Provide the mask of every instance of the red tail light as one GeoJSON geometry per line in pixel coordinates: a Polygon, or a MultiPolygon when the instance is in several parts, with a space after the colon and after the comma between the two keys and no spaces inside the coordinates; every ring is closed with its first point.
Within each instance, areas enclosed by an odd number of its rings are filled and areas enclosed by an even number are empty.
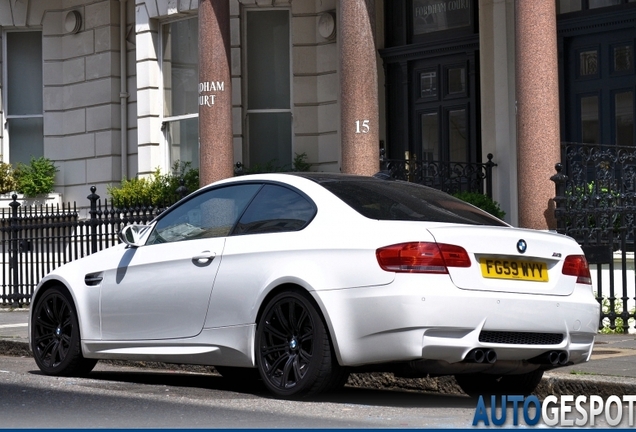
{"type": "Polygon", "coordinates": [[[564,262],[562,272],[564,275],[577,276],[577,283],[586,284],[592,285],[591,276],[588,263],[584,255],[571,255],[567,256],[564,262]]]}
{"type": "Polygon", "coordinates": [[[387,246],[376,250],[376,257],[381,268],[386,271],[395,272],[426,273],[448,273],[447,267],[471,267],[470,259],[466,250],[459,246],[429,242],[411,242],[387,246]]]}

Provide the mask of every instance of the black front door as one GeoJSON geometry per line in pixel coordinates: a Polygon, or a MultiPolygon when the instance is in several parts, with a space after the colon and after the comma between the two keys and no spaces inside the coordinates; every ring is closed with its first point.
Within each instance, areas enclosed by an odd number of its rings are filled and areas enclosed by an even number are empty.
{"type": "Polygon", "coordinates": [[[636,39],[636,29],[630,29],[607,31],[565,38],[563,43],[564,51],[564,115],[563,136],[565,141],[598,144],[635,145],[634,118],[636,83],[634,64],[634,43],[636,39]]]}
{"type": "Polygon", "coordinates": [[[477,154],[477,119],[475,83],[471,73],[474,69],[471,58],[463,54],[414,61],[411,68],[411,140],[409,159],[431,161],[475,162],[477,154]]]}

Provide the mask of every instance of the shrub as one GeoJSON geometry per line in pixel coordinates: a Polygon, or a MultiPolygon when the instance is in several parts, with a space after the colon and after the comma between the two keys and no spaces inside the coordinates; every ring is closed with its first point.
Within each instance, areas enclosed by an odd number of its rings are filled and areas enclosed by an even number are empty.
{"type": "Polygon", "coordinates": [[[310,170],[312,164],[308,162],[307,161],[307,154],[304,152],[300,154],[295,153],[295,156],[293,162],[293,171],[300,172],[306,172],[310,170]]]}
{"type": "Polygon", "coordinates": [[[16,182],[16,191],[27,197],[34,197],[51,193],[54,189],[55,175],[58,169],[50,159],[43,157],[38,158],[31,158],[30,164],[19,163],[16,168],[14,174],[16,182]]]}
{"type": "Polygon", "coordinates": [[[199,169],[191,169],[191,162],[184,162],[176,161],[172,167],[172,174],[161,174],[157,169],[153,174],[151,183],[152,199],[154,204],[167,203],[175,202],[179,197],[177,192],[182,181],[187,193],[191,193],[199,188],[199,169]]]}
{"type": "Polygon", "coordinates": [[[128,207],[137,204],[151,204],[151,196],[148,179],[142,178],[136,178],[128,179],[124,178],[119,186],[108,185],[107,190],[111,197],[111,203],[116,207],[128,207]]]}
{"type": "Polygon", "coordinates": [[[17,183],[15,178],[15,174],[12,165],[8,163],[0,162],[0,194],[6,194],[13,191],[16,191],[17,187],[17,183]]]}
{"type": "Polygon", "coordinates": [[[501,209],[499,204],[491,198],[484,194],[473,192],[459,192],[452,195],[479,208],[502,220],[506,213],[501,209]]]}
{"type": "Polygon", "coordinates": [[[300,154],[295,153],[291,168],[287,165],[281,166],[276,164],[277,159],[273,159],[269,161],[264,165],[259,164],[255,164],[248,168],[244,167],[242,169],[242,174],[276,173],[279,172],[305,172],[309,171],[312,165],[311,163],[307,162],[307,154],[304,152],[300,154]]]}
{"type": "Polygon", "coordinates": [[[571,188],[565,191],[566,202],[565,203],[565,208],[568,213],[565,222],[567,228],[580,228],[580,224],[589,228],[594,228],[602,230],[611,230],[618,232],[621,228],[622,222],[621,217],[621,213],[615,210],[621,198],[621,194],[606,187],[592,181],[584,185],[575,185],[571,188]],[[583,216],[577,217],[570,216],[570,213],[578,214],[583,216]]]}
{"type": "Polygon", "coordinates": [[[127,207],[135,205],[144,205],[165,206],[170,205],[177,201],[180,197],[177,191],[180,186],[182,181],[187,193],[190,193],[199,188],[199,173],[198,169],[191,169],[191,162],[182,162],[178,161],[173,164],[173,173],[162,174],[158,167],[149,178],[143,178],[123,179],[120,186],[115,186],[109,185],[107,190],[112,200],[112,204],[116,207],[127,207]]]}
{"type": "MultiPolygon", "coordinates": [[[[614,312],[616,316],[614,320],[614,330],[610,326],[610,319],[605,317],[602,321],[602,327],[599,332],[603,334],[621,334],[626,333],[629,324],[633,324],[634,320],[629,317],[627,324],[622,317],[623,307],[623,302],[617,297],[614,302],[614,312]]],[[[607,297],[603,297],[601,303],[602,310],[604,314],[608,314],[610,311],[610,301],[607,297]]],[[[631,309],[630,315],[633,315],[635,309],[631,309]]]]}

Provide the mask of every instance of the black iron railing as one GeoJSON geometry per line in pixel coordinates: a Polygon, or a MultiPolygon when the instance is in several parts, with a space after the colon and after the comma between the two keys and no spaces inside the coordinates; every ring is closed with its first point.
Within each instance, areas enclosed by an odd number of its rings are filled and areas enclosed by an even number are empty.
{"type": "Polygon", "coordinates": [[[88,198],[90,206],[89,218],[80,218],[76,204],[70,204],[22,207],[14,194],[10,209],[0,209],[0,242],[2,257],[2,289],[0,305],[18,307],[29,303],[33,290],[41,278],[54,269],[68,262],[78,259],[119,243],[118,232],[126,225],[148,223],[168,206],[151,206],[141,205],[124,208],[115,207],[107,200],[101,201],[94,185],[88,198]]]}
{"type": "Polygon", "coordinates": [[[612,330],[618,328],[626,332],[628,320],[635,317],[634,302],[634,285],[633,256],[636,233],[636,148],[612,145],[597,145],[574,143],[561,143],[562,156],[561,162],[555,166],[557,173],[551,178],[555,183],[555,214],[557,221],[557,231],[573,238],[582,246],[588,260],[597,271],[595,286],[598,301],[604,306],[601,319],[612,330]]]}
{"type": "Polygon", "coordinates": [[[487,154],[488,161],[484,163],[454,162],[393,159],[385,159],[382,153],[381,158],[381,170],[393,178],[417,183],[439,189],[451,194],[462,192],[473,192],[485,194],[492,199],[492,170],[496,165],[492,160],[493,154],[487,154]]]}

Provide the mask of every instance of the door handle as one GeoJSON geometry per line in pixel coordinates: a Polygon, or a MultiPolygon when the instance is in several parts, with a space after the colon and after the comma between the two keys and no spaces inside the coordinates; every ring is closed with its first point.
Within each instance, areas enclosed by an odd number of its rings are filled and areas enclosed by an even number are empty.
{"type": "Polygon", "coordinates": [[[202,254],[197,255],[192,258],[192,262],[197,266],[204,266],[209,264],[212,262],[216,255],[214,252],[206,251],[204,251],[200,253],[202,254]]]}

